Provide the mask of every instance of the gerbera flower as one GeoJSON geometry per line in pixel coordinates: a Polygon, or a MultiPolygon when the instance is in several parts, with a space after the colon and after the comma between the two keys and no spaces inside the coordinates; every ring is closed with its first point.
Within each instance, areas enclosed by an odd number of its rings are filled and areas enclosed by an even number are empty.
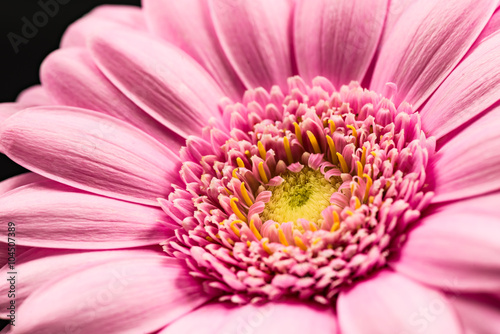
{"type": "MultiPolygon", "coordinates": [[[[500,166],[500,88],[500,39],[497,1],[327,1],[249,0],[177,1],[145,0],[142,8],[105,6],[74,23],[63,37],[61,48],[47,58],[41,68],[41,85],[22,93],[17,103],[1,105],[0,149],[14,161],[34,172],[1,182],[0,215],[3,223],[2,242],[7,239],[7,222],[15,223],[17,252],[16,321],[11,333],[349,333],[493,333],[499,328],[500,248],[500,166]]],[[[2,314],[8,318],[8,287],[2,285],[0,296],[2,314]]]]}

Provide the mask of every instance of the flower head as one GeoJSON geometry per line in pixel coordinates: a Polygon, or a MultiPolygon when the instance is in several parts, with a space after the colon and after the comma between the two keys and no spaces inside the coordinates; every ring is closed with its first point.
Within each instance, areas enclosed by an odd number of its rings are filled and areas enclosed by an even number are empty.
{"type": "Polygon", "coordinates": [[[167,201],[160,201],[166,213],[179,224],[175,235],[165,243],[165,250],[174,257],[183,248],[180,258],[188,261],[192,267],[210,277],[206,283],[221,290],[223,300],[229,298],[238,303],[277,299],[287,295],[294,295],[326,304],[336,297],[339,291],[387,264],[387,259],[403,242],[408,228],[428,205],[433,194],[426,183],[426,167],[436,145],[421,132],[420,116],[405,102],[397,109],[391,101],[372,91],[364,90],[356,83],[341,87],[338,92],[326,78],[317,77],[310,88],[299,76],[288,80],[289,92],[286,97],[277,85],[267,92],[262,88],[247,91],[241,103],[225,105],[224,111],[225,127],[207,128],[204,138],[190,138],[181,153],[183,164],[180,173],[186,187],[176,187],[167,201]]]}

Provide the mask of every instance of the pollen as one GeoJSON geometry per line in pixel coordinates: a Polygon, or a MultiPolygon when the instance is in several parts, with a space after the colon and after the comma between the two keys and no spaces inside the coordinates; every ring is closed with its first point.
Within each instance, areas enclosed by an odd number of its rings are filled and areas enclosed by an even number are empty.
{"type": "Polygon", "coordinates": [[[271,200],[267,203],[262,216],[264,221],[271,220],[281,223],[290,222],[295,222],[299,219],[305,219],[316,224],[322,219],[321,212],[326,208],[331,205],[330,198],[340,185],[335,177],[329,182],[321,172],[309,168],[305,168],[298,173],[289,172],[281,176],[284,180],[281,185],[267,188],[272,192],[271,200]]]}

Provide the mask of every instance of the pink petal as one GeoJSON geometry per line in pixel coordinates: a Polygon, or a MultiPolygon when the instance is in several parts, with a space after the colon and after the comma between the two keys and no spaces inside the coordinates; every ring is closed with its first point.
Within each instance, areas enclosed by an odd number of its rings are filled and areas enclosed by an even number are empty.
{"type": "Polygon", "coordinates": [[[216,35],[209,11],[207,0],[193,0],[175,1],[153,0],[144,0],[143,5],[144,11],[150,27],[153,33],[161,37],[180,48],[190,55],[202,65],[212,75],[215,80],[228,96],[235,101],[241,100],[245,89],[238,76],[227,59],[216,35]]]}
{"type": "Polygon", "coordinates": [[[406,10],[415,0],[390,0],[389,8],[386,17],[386,21],[384,25],[384,28],[380,43],[380,45],[384,44],[393,31],[395,26],[399,19],[406,10]]]}
{"type": "MultiPolygon", "coordinates": [[[[168,229],[160,222],[168,219],[161,209],[113,199],[79,191],[50,180],[45,182],[30,184],[12,191],[0,197],[0,215],[1,221],[16,222],[16,241],[17,245],[57,248],[93,249],[109,249],[158,244],[171,236],[168,229]]],[[[0,232],[3,240],[7,240],[7,228],[0,232]]]]}
{"type": "Polygon", "coordinates": [[[9,102],[5,103],[0,103],[0,125],[8,118],[18,112],[26,108],[27,108],[27,106],[23,104],[15,102],[9,102]]]}
{"type": "MultiPolygon", "coordinates": [[[[50,281],[56,281],[71,273],[97,264],[109,262],[112,260],[123,260],[131,257],[152,254],[156,252],[143,249],[137,250],[98,251],[88,252],[65,250],[42,249],[34,248],[25,252],[21,255],[16,253],[16,262],[15,266],[18,273],[22,273],[22,278],[16,284],[16,306],[18,307],[23,303],[26,298],[41,286],[50,281]]],[[[9,286],[3,283],[0,287],[0,308],[2,311],[2,315],[5,319],[6,309],[10,301],[8,297],[9,286]]],[[[12,271],[7,267],[3,267],[0,272],[3,277],[8,277],[7,272],[12,271]]]]}
{"type": "Polygon", "coordinates": [[[442,146],[434,158],[435,160],[433,165],[435,189],[436,196],[431,201],[439,202],[464,198],[482,194],[500,189],[500,153],[499,149],[500,145],[500,107],[497,107],[470,125],[442,146]]]}
{"type": "Polygon", "coordinates": [[[95,35],[92,40],[91,49],[94,58],[99,68],[113,84],[117,87],[129,98],[159,122],[183,137],[190,135],[198,135],[211,117],[220,118],[218,103],[223,94],[218,86],[204,69],[186,54],[174,46],[156,40],[147,35],[130,31],[122,31],[114,30],[106,33],[95,35]]]}
{"type": "Polygon", "coordinates": [[[432,290],[390,271],[383,271],[376,276],[366,281],[358,283],[351,290],[340,293],[337,306],[338,316],[341,332],[352,334],[381,334],[396,333],[415,334],[419,333],[434,334],[447,334],[462,333],[458,319],[455,314],[445,295],[437,291],[432,290]]]}
{"type": "MultiPolygon", "coordinates": [[[[0,126],[10,117],[20,111],[26,108],[27,107],[22,104],[18,103],[13,103],[7,102],[9,103],[0,103],[0,126]]],[[[0,153],[4,153],[1,147],[0,148],[0,153]]]]}
{"type": "Polygon", "coordinates": [[[402,14],[387,41],[382,47],[372,80],[371,89],[382,92],[387,82],[397,83],[398,90],[394,100],[399,103],[404,100],[412,104],[416,110],[439,85],[459,62],[473,43],[490,18],[495,8],[494,2],[485,0],[472,2],[464,0],[454,1],[429,0],[415,2],[402,14]]]}
{"type": "Polygon", "coordinates": [[[62,279],[45,284],[27,298],[18,311],[20,321],[12,332],[16,334],[25,333],[66,332],[69,328],[73,331],[80,331],[84,333],[149,333],[164,326],[207,301],[209,297],[202,293],[199,285],[177,262],[163,255],[136,255],[124,260],[115,260],[73,273],[62,279]]]}
{"type": "Polygon", "coordinates": [[[82,109],[66,107],[38,107],[20,112],[6,120],[0,128],[0,148],[15,162],[41,175],[74,187],[110,197],[151,205],[158,205],[156,199],[167,195],[172,181],[177,180],[179,159],[176,155],[151,137],[126,123],[115,118],[103,114],[82,109]]]}
{"type": "Polygon", "coordinates": [[[86,47],[89,37],[94,34],[114,28],[124,28],[142,31],[147,30],[145,21],[142,10],[135,6],[113,5],[103,5],[94,9],[87,15],[70,25],[62,37],[61,47],[86,47]]]}
{"type": "Polygon", "coordinates": [[[476,295],[457,295],[449,298],[457,312],[466,330],[465,331],[466,334],[473,334],[494,333],[495,330],[500,328],[500,299],[486,296],[476,295]]]}
{"type": "Polygon", "coordinates": [[[500,8],[497,8],[497,9],[494,13],[476,41],[474,45],[475,46],[479,45],[480,43],[490,36],[494,34],[500,30],[500,8]]]}
{"type": "Polygon", "coordinates": [[[128,122],[154,137],[176,153],[184,143],[182,138],[170,131],[164,126],[153,119],[121,93],[99,70],[92,59],[89,51],[82,48],[64,48],[51,53],[43,62],[40,73],[43,85],[52,98],[59,104],[100,111],[128,122]]]}
{"type": "Polygon", "coordinates": [[[500,232],[500,193],[484,196],[440,206],[437,211],[422,219],[420,224],[409,234],[408,239],[402,248],[400,258],[392,264],[395,270],[421,282],[447,290],[474,291],[500,291],[500,262],[498,256],[500,252],[500,244],[497,239],[500,232]]]}
{"type": "Polygon", "coordinates": [[[266,89],[270,89],[272,85],[278,85],[284,90],[288,89],[286,78],[292,76],[291,49],[292,2],[287,0],[244,0],[240,1],[228,0],[213,0],[209,3],[216,31],[226,55],[245,85],[250,88],[264,87],[266,89]]]}
{"type": "MultiPolygon", "coordinates": [[[[8,239],[4,241],[0,241],[0,268],[7,264],[10,257],[10,262],[15,261],[17,262],[18,258],[24,253],[33,248],[31,247],[26,247],[18,245],[17,244],[13,252],[12,248],[13,247],[8,245],[8,239]]],[[[2,317],[0,312],[0,318],[2,317]]]]}
{"type": "Polygon", "coordinates": [[[49,105],[53,103],[47,93],[43,87],[39,85],[35,85],[28,88],[22,91],[17,98],[16,102],[17,102],[28,107],[34,106],[49,105]]]}
{"type": "Polygon", "coordinates": [[[332,308],[318,306],[301,302],[282,302],[280,303],[269,303],[258,306],[252,304],[243,306],[235,306],[234,304],[220,303],[209,304],[196,310],[176,321],[163,330],[159,334],[173,334],[186,333],[209,334],[236,333],[268,334],[273,333],[311,333],[315,332],[332,334],[339,333],[336,318],[332,308]]]}
{"type": "Polygon", "coordinates": [[[29,172],[12,177],[6,180],[0,182],[0,196],[10,191],[28,184],[47,180],[46,178],[38,174],[29,172]]]}
{"type": "Polygon", "coordinates": [[[478,45],[453,71],[450,75],[436,91],[421,111],[423,128],[438,139],[467,122],[485,110],[500,99],[500,34],[495,34],[478,45]]]}
{"type": "Polygon", "coordinates": [[[388,6],[388,0],[381,0],[371,1],[369,6],[363,1],[355,1],[349,0],[339,1],[319,0],[321,1],[299,0],[295,9],[294,26],[294,41],[295,51],[299,73],[306,81],[311,82],[315,76],[324,76],[331,80],[336,87],[347,84],[352,80],[361,81],[366,73],[377,48],[379,39],[381,35],[388,6]]]}

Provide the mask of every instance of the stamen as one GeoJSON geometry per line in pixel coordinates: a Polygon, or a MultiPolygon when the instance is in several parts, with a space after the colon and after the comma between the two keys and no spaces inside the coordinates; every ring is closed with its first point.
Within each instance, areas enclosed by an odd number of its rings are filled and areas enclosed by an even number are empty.
{"type": "Polygon", "coordinates": [[[367,150],[365,146],[363,146],[363,149],[361,159],[360,159],[363,166],[364,167],[366,163],[366,154],[367,150]]]}
{"type": "Polygon", "coordinates": [[[278,230],[278,236],[281,243],[285,246],[289,246],[289,245],[285,237],[283,230],[281,228],[279,229],[278,230]]]}
{"type": "Polygon", "coordinates": [[[335,211],[333,211],[333,218],[334,222],[330,231],[333,232],[339,229],[340,225],[340,218],[337,212],[335,211]]]}
{"type": "Polygon", "coordinates": [[[232,173],[232,177],[238,179],[239,179],[236,173],[238,170],[238,168],[234,168],[236,169],[233,169],[232,173]]]}
{"type": "Polygon", "coordinates": [[[317,227],[311,222],[309,222],[309,226],[312,232],[313,231],[317,231],[317,227]]]}
{"type": "Polygon", "coordinates": [[[347,125],[346,127],[351,129],[352,131],[352,135],[355,139],[355,145],[357,145],[357,132],[356,128],[352,125],[347,125]]]}
{"type": "Polygon", "coordinates": [[[250,229],[252,232],[256,237],[259,241],[262,240],[262,236],[261,235],[257,229],[254,223],[254,222],[253,218],[250,222],[250,226],[249,224],[250,229]]]}
{"type": "Polygon", "coordinates": [[[266,237],[264,240],[263,238],[262,245],[263,249],[270,255],[274,254],[273,253],[272,251],[267,244],[268,244],[269,241],[266,237]]]}
{"type": "Polygon", "coordinates": [[[245,165],[242,159],[238,157],[236,160],[237,164],[239,168],[244,168],[245,166],[245,165]]]}
{"type": "Polygon", "coordinates": [[[301,250],[306,251],[307,249],[307,247],[303,242],[300,237],[296,236],[295,235],[294,239],[296,246],[298,246],[301,250]]]}
{"type": "Polygon", "coordinates": [[[264,169],[263,162],[261,161],[258,166],[258,168],[259,174],[263,182],[263,183],[267,184],[269,182],[266,174],[264,169]]]}
{"type": "Polygon", "coordinates": [[[343,173],[348,173],[349,171],[347,164],[344,158],[341,154],[337,152],[336,154],[341,166],[341,169],[343,173]]]}
{"type": "Polygon", "coordinates": [[[250,206],[254,203],[253,202],[249,196],[244,182],[242,182],[240,188],[242,195],[243,198],[245,202],[248,206],[250,206]]]}
{"type": "Polygon", "coordinates": [[[231,222],[230,226],[231,230],[235,233],[238,238],[241,236],[240,231],[235,225],[235,224],[242,223],[244,223],[240,220],[235,220],[231,222]]]}
{"type": "Polygon", "coordinates": [[[363,174],[363,168],[364,170],[362,163],[359,161],[355,162],[357,163],[357,174],[359,178],[362,178],[363,174]]]}
{"type": "Polygon", "coordinates": [[[339,162],[337,157],[337,153],[335,145],[333,139],[328,135],[326,135],[327,141],[330,151],[332,159],[332,161],[334,164],[338,164],[339,162]]]}
{"type": "Polygon", "coordinates": [[[248,156],[246,157],[250,159],[251,157],[251,152],[250,154],[249,150],[245,150],[245,155],[248,156]]]}
{"type": "Polygon", "coordinates": [[[319,153],[321,153],[321,151],[316,138],[312,132],[308,130],[307,132],[306,132],[310,142],[313,147],[314,152],[318,154],[319,153]]]}
{"type": "Polygon", "coordinates": [[[297,139],[302,146],[303,146],[303,144],[301,130],[297,122],[295,122],[293,123],[295,130],[295,134],[297,138],[297,139]]]}
{"type": "Polygon", "coordinates": [[[238,207],[236,203],[237,202],[239,201],[238,198],[234,197],[230,199],[230,204],[231,208],[236,215],[239,219],[245,222],[247,222],[247,220],[246,216],[242,214],[238,207]]]}
{"type": "Polygon", "coordinates": [[[265,160],[266,158],[266,151],[261,141],[258,141],[258,147],[259,153],[262,159],[265,160]]]}
{"type": "Polygon", "coordinates": [[[366,202],[369,197],[369,195],[370,189],[373,183],[372,179],[371,178],[368,174],[363,174],[363,177],[367,179],[367,183],[366,185],[365,192],[363,200],[363,202],[366,202]]]}
{"type": "Polygon", "coordinates": [[[289,139],[285,136],[283,139],[285,151],[287,156],[288,163],[291,164],[293,163],[293,158],[290,146],[289,139]]]}
{"type": "Polygon", "coordinates": [[[355,209],[359,209],[361,207],[361,203],[358,197],[354,197],[355,199],[355,209]]]}
{"type": "Polygon", "coordinates": [[[330,127],[330,132],[332,136],[333,134],[336,130],[336,126],[333,120],[330,119],[328,122],[330,127]]]}

